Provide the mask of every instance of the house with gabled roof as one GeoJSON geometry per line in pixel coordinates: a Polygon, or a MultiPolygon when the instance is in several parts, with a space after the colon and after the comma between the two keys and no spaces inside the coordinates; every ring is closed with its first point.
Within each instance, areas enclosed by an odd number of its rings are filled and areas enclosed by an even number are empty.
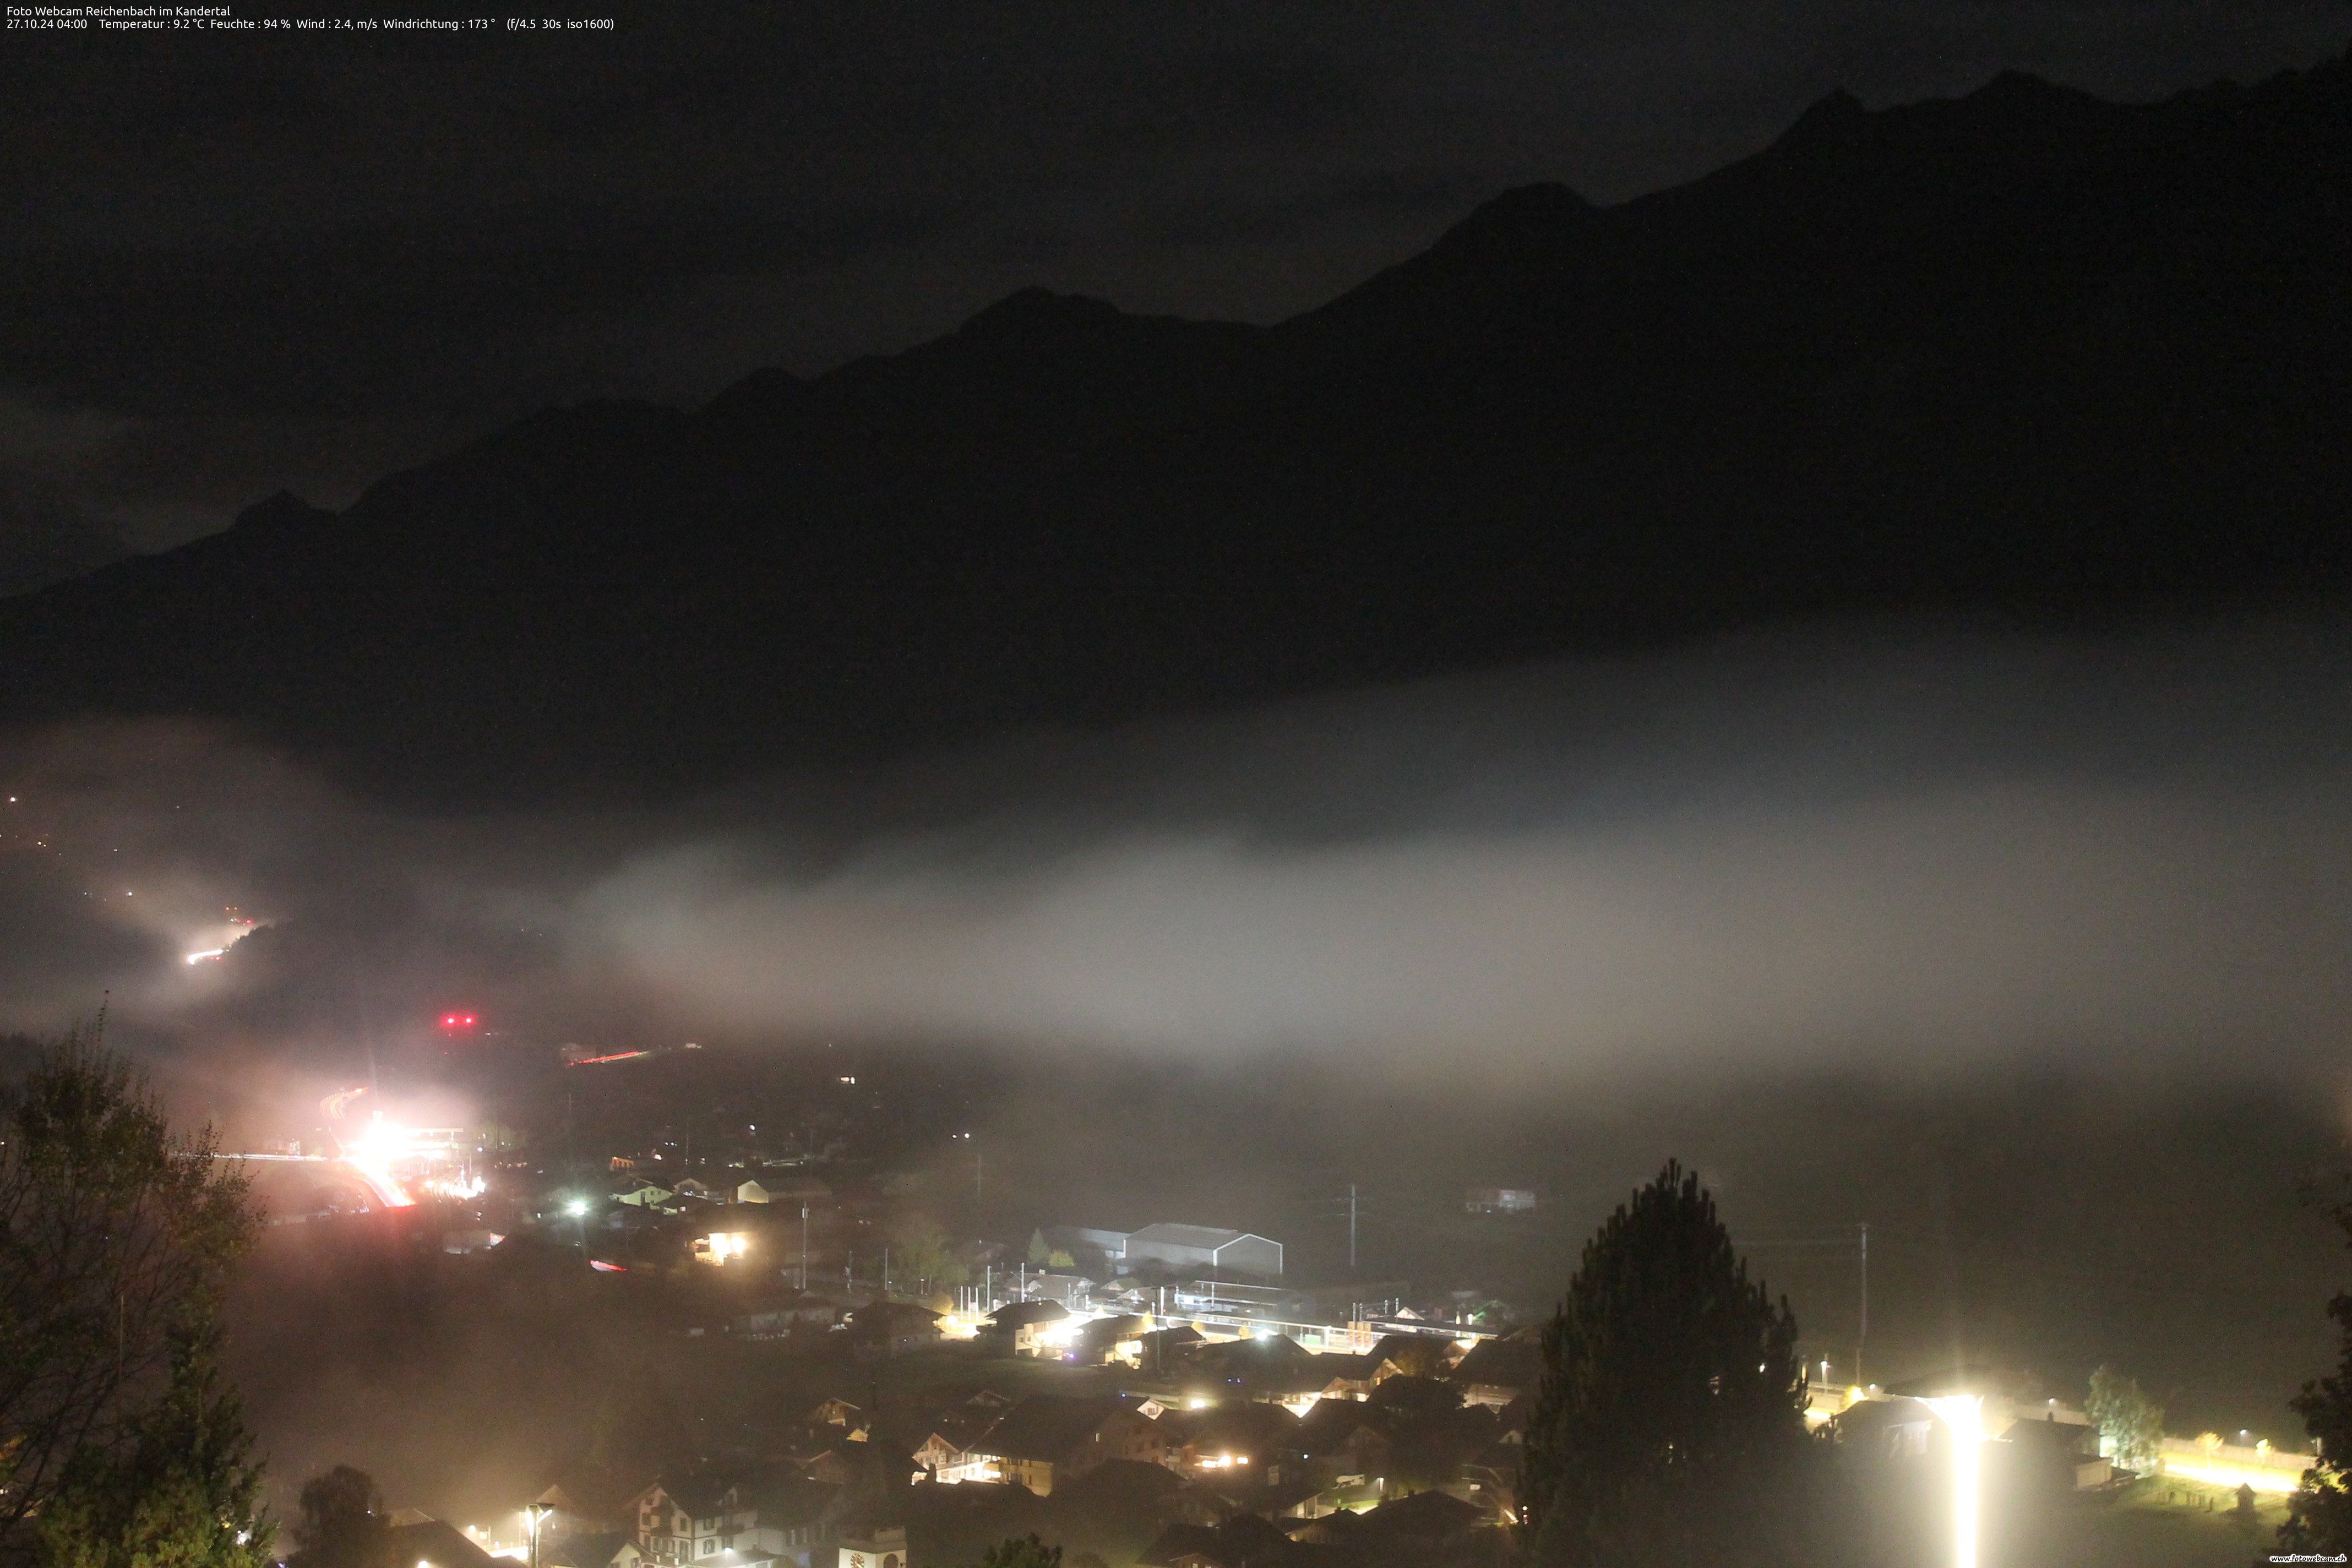
{"type": "Polygon", "coordinates": [[[848,1495],[844,1487],[814,1479],[784,1476],[754,1487],[750,1499],[757,1519],[744,1549],[774,1560],[780,1568],[831,1568],[847,1521],[848,1495]]]}
{"type": "Polygon", "coordinates": [[[1168,1445],[1159,1426],[1126,1397],[1040,1394],[1023,1399],[971,1445],[970,1452],[987,1460],[993,1473],[989,1479],[1017,1482],[1041,1497],[1050,1495],[1056,1484],[1066,1482],[1112,1458],[1163,1463],[1168,1445]]]}
{"type": "Polygon", "coordinates": [[[664,1478],[640,1493],[634,1502],[636,1539],[642,1554],[658,1568],[691,1568],[710,1564],[738,1547],[756,1524],[756,1512],[735,1485],[706,1474],[689,1472],[664,1478]]]}

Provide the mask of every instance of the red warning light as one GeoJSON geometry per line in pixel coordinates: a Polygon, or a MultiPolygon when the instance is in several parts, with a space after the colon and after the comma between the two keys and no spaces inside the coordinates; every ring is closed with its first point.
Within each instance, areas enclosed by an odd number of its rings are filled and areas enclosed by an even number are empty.
{"type": "Polygon", "coordinates": [[[452,1013],[442,1015],[439,1026],[446,1030],[460,1030],[470,1029],[477,1025],[477,1016],[471,1013],[452,1013]]]}

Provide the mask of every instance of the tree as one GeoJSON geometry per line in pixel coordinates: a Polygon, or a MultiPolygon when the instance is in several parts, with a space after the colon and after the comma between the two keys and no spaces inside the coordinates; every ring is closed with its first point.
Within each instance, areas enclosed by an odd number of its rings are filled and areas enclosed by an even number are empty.
{"type": "Polygon", "coordinates": [[[77,1453],[37,1519],[43,1568],[261,1568],[268,1562],[275,1529],[258,1504],[263,1468],[250,1458],[252,1444],[235,1394],[221,1384],[210,1341],[185,1342],[177,1348],[166,1395],[142,1424],[136,1441],[125,1454],[86,1446],[77,1453]]]}
{"type": "Polygon", "coordinates": [[[1060,1568],[1063,1553],[1060,1546],[1046,1546],[1036,1533],[1033,1532],[1024,1537],[1008,1539],[984,1550],[978,1568],[1060,1568]]]}
{"type": "Polygon", "coordinates": [[[1027,1261],[1032,1265],[1043,1267],[1048,1263],[1052,1249],[1040,1229],[1034,1229],[1026,1249],[1027,1261]]]}
{"type": "MultiPolygon", "coordinates": [[[[2327,1311],[2339,1331],[2339,1362],[2334,1373],[2305,1384],[2300,1394],[2290,1402],[2315,1445],[2317,1458],[2289,1501],[2288,1517],[2280,1528],[2279,1542],[2288,1553],[2327,1554],[2352,1552],[2352,1469],[2347,1469],[2347,1457],[2352,1457],[2352,1292],[2339,1291],[2328,1303],[2327,1311]]],[[[2352,1202],[2336,1205],[2334,1213],[2337,1224],[2352,1237],[2352,1202]]]]}
{"type": "Polygon", "coordinates": [[[306,1481],[299,1494],[298,1517],[293,1532],[299,1549],[289,1560],[290,1568],[388,1568],[391,1546],[390,1527],[382,1496],[370,1475],[352,1467],[340,1465],[306,1481]]]}
{"type": "Polygon", "coordinates": [[[926,1215],[913,1212],[901,1215],[890,1228],[889,1238],[894,1256],[893,1271],[901,1279],[923,1282],[933,1289],[943,1289],[966,1283],[970,1274],[964,1264],[954,1257],[941,1226],[926,1215]]]}
{"type": "Polygon", "coordinates": [[[1790,1564],[1817,1561],[1804,1522],[1806,1494],[1821,1455],[1803,1427],[1804,1379],[1792,1313],[1749,1279],[1707,1192],[1672,1162],[1591,1237],[1561,1305],[1542,1335],[1543,1375],[1522,1458],[1523,1542],[1530,1563],[1559,1565],[1790,1564]]]}
{"type": "Polygon", "coordinates": [[[2154,1471],[2162,1448],[2164,1409],[2149,1398],[2133,1380],[2104,1363],[2092,1373],[2085,1411],[2107,1445],[2108,1454],[2117,1466],[2144,1475],[2154,1471]]]}
{"type": "MultiPolygon", "coordinates": [[[[185,1418],[192,1393],[180,1363],[207,1347],[230,1268],[254,1236],[246,1180],[238,1166],[215,1160],[212,1131],[180,1137],[142,1079],[103,1049],[99,1029],[78,1030],[37,1052],[28,1071],[0,1089],[0,1540],[47,1506],[75,1467],[87,1488],[99,1474],[136,1474],[138,1447],[163,1423],[185,1418]]],[[[81,1508],[98,1506],[86,1490],[81,1508]]]]}

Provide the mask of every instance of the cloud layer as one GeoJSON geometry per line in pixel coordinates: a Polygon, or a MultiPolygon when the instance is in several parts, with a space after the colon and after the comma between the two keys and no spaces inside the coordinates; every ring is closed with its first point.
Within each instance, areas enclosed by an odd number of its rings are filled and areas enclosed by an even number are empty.
{"type": "Polygon", "coordinates": [[[1265,1049],[1329,1054],[1361,1068],[1513,1081],[1587,1081],[1711,1063],[1769,1071],[1833,1064],[1918,1072],[2025,1057],[2112,1062],[2147,1054],[2302,1070],[2340,1046],[2352,929],[2352,816],[2341,626],[2273,624],[2073,643],[1946,628],[1747,639],[1657,659],[1559,665],[1090,735],[1035,735],[873,773],[804,773],[656,812],[457,819],[404,817],[345,797],[305,769],[189,729],[88,729],[20,742],[5,893],[12,1008],[34,1023],[110,984],[121,1005],[165,1033],[409,1030],[454,995],[496,1008],[525,1036],[824,1037],[1222,1059],[1265,1049]],[[220,966],[179,963],[233,904],[273,928],[220,966]]]}

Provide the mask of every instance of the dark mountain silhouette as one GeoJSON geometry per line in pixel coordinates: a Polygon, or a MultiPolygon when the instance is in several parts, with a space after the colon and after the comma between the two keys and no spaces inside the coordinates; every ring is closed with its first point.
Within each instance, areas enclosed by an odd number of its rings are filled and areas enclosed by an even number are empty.
{"type": "Polygon", "coordinates": [[[541,414],[439,462],[384,479],[340,517],[273,497],[222,534],[0,604],[0,714],[21,719],[90,710],[216,714],[334,754],[362,777],[408,792],[678,785],[815,750],[900,747],[1018,721],[1089,722],[1336,683],[1399,679],[1551,650],[1626,646],[1768,617],[1942,604],[2060,616],[2336,590],[2346,572],[2352,450],[2352,55],[2310,71],[2127,107],[2010,75],[1963,99],[1871,112],[1843,94],[1816,104],[1772,147],[1690,184],[1604,210],[1556,185],[1507,193],[1412,258],[1320,309],[1271,329],[1127,315],[1098,301],[1024,290],[933,343],[808,379],[763,371],[692,413],[612,402],[541,414]]]}

